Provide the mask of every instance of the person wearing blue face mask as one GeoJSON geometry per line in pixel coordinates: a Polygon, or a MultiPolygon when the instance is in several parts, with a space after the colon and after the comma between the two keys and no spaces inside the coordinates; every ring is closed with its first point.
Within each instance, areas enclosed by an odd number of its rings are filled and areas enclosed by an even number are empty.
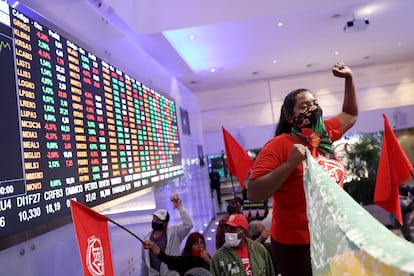
{"type": "MultiPolygon", "coordinates": [[[[181,224],[170,226],[168,224],[170,216],[167,210],[163,209],[159,209],[153,213],[152,227],[153,231],[149,232],[144,238],[144,240],[148,240],[154,243],[156,246],[169,255],[180,255],[180,247],[181,243],[193,227],[193,222],[187,210],[184,208],[181,200],[177,194],[173,194],[170,198],[174,208],[178,210],[182,220],[181,224]]],[[[165,276],[179,276],[178,272],[173,270],[169,270],[167,265],[160,260],[152,251],[147,250],[143,247],[142,252],[141,271],[140,275],[144,276],[151,275],[158,276],[160,275],[165,276]]]]}
{"type": "Polygon", "coordinates": [[[225,276],[226,275],[265,275],[270,276],[275,274],[271,257],[268,251],[262,244],[253,241],[247,238],[248,222],[244,215],[240,214],[232,214],[227,221],[223,222],[223,226],[225,241],[224,245],[214,254],[210,268],[211,272],[215,275],[225,276]]]}
{"type": "Polygon", "coordinates": [[[302,161],[306,158],[306,150],[310,151],[316,160],[341,187],[345,176],[345,168],[335,156],[332,142],[340,139],[346,131],[354,125],[358,116],[358,109],[354,83],[351,69],[343,63],[335,63],[332,69],[333,76],[345,79],[345,91],[342,106],[342,112],[326,120],[322,119],[322,110],[315,95],[307,89],[295,89],[285,97],[281,110],[279,123],[274,137],[263,146],[255,161],[247,187],[248,200],[253,201],[261,201],[273,197],[272,210],[272,220],[270,229],[272,256],[279,272],[284,276],[307,276],[312,275],[312,270],[310,248],[310,237],[306,212],[307,208],[304,190],[302,161]]]}

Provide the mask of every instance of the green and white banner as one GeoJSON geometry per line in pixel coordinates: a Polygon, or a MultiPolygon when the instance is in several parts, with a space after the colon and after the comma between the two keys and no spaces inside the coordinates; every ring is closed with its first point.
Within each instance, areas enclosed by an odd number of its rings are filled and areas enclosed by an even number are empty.
{"type": "Polygon", "coordinates": [[[336,183],[316,162],[308,151],[307,158],[304,162],[304,186],[308,208],[307,213],[311,238],[311,250],[313,273],[315,275],[399,275],[414,275],[414,245],[404,239],[397,236],[372,216],[340,187],[336,183]]]}

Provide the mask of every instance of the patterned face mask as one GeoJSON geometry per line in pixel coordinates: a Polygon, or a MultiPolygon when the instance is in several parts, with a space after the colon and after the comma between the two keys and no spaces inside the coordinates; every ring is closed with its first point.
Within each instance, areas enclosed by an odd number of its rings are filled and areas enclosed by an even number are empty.
{"type": "Polygon", "coordinates": [[[322,117],[322,110],[319,105],[315,104],[316,105],[309,106],[304,112],[299,114],[293,119],[292,130],[293,133],[303,138],[308,142],[312,149],[312,154],[315,158],[317,151],[331,158],[334,158],[334,152],[332,142],[327,133],[322,117]]]}

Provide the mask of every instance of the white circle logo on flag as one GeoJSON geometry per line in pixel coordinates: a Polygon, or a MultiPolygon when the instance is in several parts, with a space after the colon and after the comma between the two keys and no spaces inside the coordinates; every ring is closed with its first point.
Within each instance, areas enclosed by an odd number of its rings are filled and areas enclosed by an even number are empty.
{"type": "Polygon", "coordinates": [[[105,270],[104,267],[104,252],[102,244],[100,239],[94,236],[90,236],[88,239],[88,244],[86,256],[86,261],[87,267],[90,273],[95,276],[99,276],[104,275],[105,270]]]}

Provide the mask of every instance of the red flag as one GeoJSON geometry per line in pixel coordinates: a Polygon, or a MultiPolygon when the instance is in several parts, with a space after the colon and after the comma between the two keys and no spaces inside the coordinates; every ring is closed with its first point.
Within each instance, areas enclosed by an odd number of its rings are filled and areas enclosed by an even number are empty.
{"type": "Polygon", "coordinates": [[[399,193],[399,185],[412,177],[411,173],[413,169],[412,165],[401,146],[396,136],[393,131],[385,114],[383,114],[384,120],[384,133],[382,143],[382,148],[378,166],[375,191],[374,196],[374,203],[388,211],[394,215],[402,226],[402,217],[399,193]]]}
{"type": "Polygon", "coordinates": [[[84,205],[72,200],[71,201],[71,211],[81,257],[84,274],[86,276],[94,276],[98,275],[107,276],[113,276],[114,274],[112,264],[112,260],[109,237],[108,225],[108,221],[107,217],[98,213],[84,205]]]}
{"type": "Polygon", "coordinates": [[[233,137],[223,126],[222,128],[226,152],[228,169],[230,173],[238,178],[241,188],[244,189],[244,182],[245,178],[252,167],[254,162],[253,160],[247,153],[233,137]]]}

